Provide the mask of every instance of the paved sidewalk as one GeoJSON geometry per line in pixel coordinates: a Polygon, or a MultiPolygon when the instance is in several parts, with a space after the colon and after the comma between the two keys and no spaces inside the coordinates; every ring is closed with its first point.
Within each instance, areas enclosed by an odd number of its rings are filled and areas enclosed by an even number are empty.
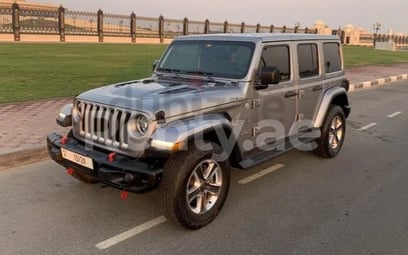
{"type": "MultiPolygon", "coordinates": [[[[45,143],[46,135],[51,132],[59,132],[64,134],[68,132],[69,128],[63,128],[58,126],[55,121],[57,115],[62,106],[72,101],[72,98],[64,98],[60,99],[44,100],[39,101],[7,104],[0,104],[0,170],[17,165],[41,160],[47,157],[46,147],[45,143]]],[[[395,80],[408,79],[408,63],[401,63],[387,66],[366,66],[354,68],[347,70],[347,75],[350,80],[352,90],[370,87],[387,83],[395,80]]]]}

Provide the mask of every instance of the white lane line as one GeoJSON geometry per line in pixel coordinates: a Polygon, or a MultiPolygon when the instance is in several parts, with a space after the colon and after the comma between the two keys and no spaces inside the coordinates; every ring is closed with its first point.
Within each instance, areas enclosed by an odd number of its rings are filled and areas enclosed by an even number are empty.
{"type": "Polygon", "coordinates": [[[389,118],[393,118],[403,113],[402,111],[397,111],[399,112],[396,112],[387,116],[389,118]]]}
{"type": "Polygon", "coordinates": [[[237,182],[240,184],[246,184],[264,176],[268,174],[278,170],[279,169],[284,167],[286,165],[282,164],[277,164],[273,166],[264,170],[260,171],[260,172],[245,178],[237,182]]]}
{"type": "Polygon", "coordinates": [[[101,250],[106,249],[134,236],[139,234],[156,226],[166,221],[166,218],[163,216],[161,216],[157,218],[131,229],[106,240],[95,245],[95,247],[101,250]]]}
{"type": "Polygon", "coordinates": [[[367,125],[363,127],[362,126],[359,130],[358,128],[358,131],[363,131],[373,127],[377,125],[377,123],[372,123],[367,125]]]}

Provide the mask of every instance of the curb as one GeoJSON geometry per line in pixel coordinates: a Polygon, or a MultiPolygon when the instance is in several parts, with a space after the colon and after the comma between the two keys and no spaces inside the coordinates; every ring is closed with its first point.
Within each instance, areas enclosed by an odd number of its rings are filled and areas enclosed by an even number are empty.
{"type": "Polygon", "coordinates": [[[49,157],[47,149],[44,147],[35,148],[33,149],[29,149],[18,151],[11,153],[3,155],[0,155],[0,171],[24,165],[41,161],[48,159],[49,157]]]}
{"type": "Polygon", "coordinates": [[[385,85],[392,82],[404,80],[408,79],[408,74],[403,74],[396,76],[392,76],[384,78],[376,79],[371,81],[367,81],[354,84],[350,84],[349,92],[352,92],[358,90],[370,88],[376,86],[380,86],[385,85]]]}
{"type": "MultiPolygon", "coordinates": [[[[41,146],[37,148],[24,150],[11,153],[3,155],[0,155],[0,171],[15,167],[37,162],[45,160],[49,158],[48,152],[45,146],[41,146]]],[[[370,81],[361,82],[354,84],[350,84],[349,92],[357,91],[377,86],[382,86],[396,81],[407,80],[408,78],[408,74],[402,74],[400,75],[377,79],[370,81]]]]}

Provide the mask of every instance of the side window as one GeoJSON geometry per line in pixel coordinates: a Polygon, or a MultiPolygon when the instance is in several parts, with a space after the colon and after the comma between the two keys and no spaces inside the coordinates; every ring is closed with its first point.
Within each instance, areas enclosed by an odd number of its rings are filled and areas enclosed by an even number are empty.
{"type": "Polygon", "coordinates": [[[260,67],[267,66],[272,66],[278,68],[280,71],[281,77],[281,81],[286,81],[290,80],[291,74],[290,63],[290,59],[289,46],[285,45],[282,45],[278,46],[270,46],[264,47],[261,60],[260,67]]]}
{"type": "Polygon", "coordinates": [[[341,56],[340,49],[340,45],[337,43],[324,43],[323,45],[324,61],[326,72],[327,73],[331,73],[335,72],[343,70],[342,69],[341,56]]]}
{"type": "Polygon", "coordinates": [[[317,76],[319,75],[319,65],[318,54],[317,45],[315,44],[300,44],[297,48],[298,58],[299,68],[299,72],[300,78],[307,78],[317,76]]]}

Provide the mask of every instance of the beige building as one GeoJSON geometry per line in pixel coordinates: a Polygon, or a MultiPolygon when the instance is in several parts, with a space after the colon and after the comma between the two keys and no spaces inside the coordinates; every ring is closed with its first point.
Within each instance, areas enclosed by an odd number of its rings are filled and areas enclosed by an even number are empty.
{"type": "Polygon", "coordinates": [[[332,33],[332,28],[331,28],[325,24],[325,22],[321,20],[317,20],[319,21],[316,21],[313,27],[315,29],[317,29],[318,34],[329,35],[333,34],[332,33]]]}
{"type": "MultiPolygon", "coordinates": [[[[369,46],[372,45],[373,41],[372,37],[372,33],[360,27],[357,27],[351,24],[347,24],[347,25],[340,29],[344,32],[344,42],[345,44],[354,45],[365,45],[369,46]]],[[[337,28],[332,28],[325,24],[325,22],[321,20],[317,20],[319,21],[316,21],[313,27],[317,30],[319,34],[323,34],[328,35],[332,34],[333,29],[337,30],[337,28]]]]}
{"type": "Polygon", "coordinates": [[[14,3],[20,4],[19,5],[19,6],[25,9],[35,9],[48,10],[48,11],[52,10],[56,10],[60,7],[56,5],[47,4],[35,3],[26,2],[25,0],[0,0],[0,6],[4,6],[9,7],[14,3]]]}

